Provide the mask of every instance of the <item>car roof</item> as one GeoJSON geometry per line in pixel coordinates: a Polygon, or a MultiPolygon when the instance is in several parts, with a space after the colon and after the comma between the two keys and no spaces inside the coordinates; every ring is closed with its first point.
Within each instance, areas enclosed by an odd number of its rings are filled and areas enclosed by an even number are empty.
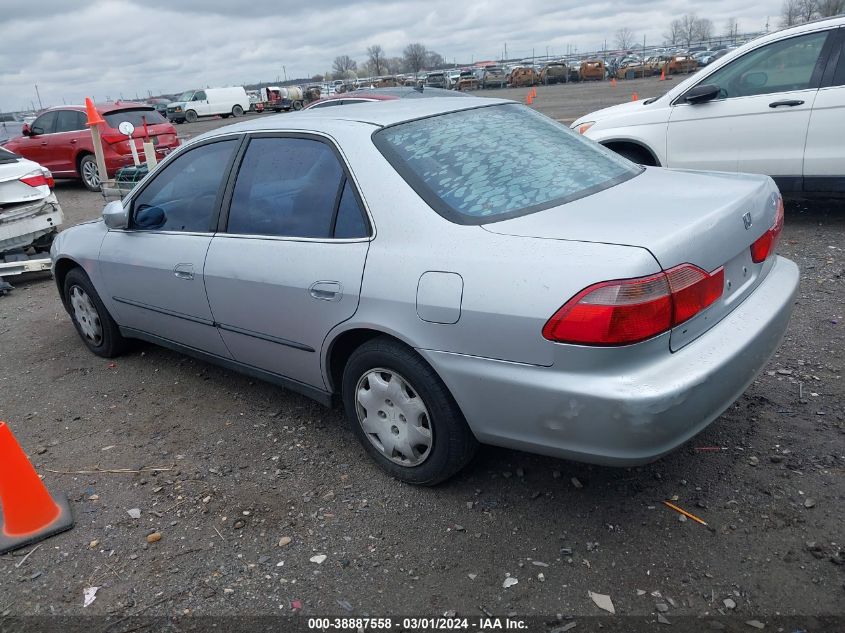
{"type": "MultiPolygon", "coordinates": [[[[99,103],[95,104],[96,109],[102,114],[128,109],[155,109],[152,104],[147,103],[128,101],[118,101],[114,102],[99,103]]],[[[86,107],[82,105],[71,104],[69,105],[54,106],[44,110],[44,112],[53,111],[68,110],[85,111],[86,107]]]]}
{"type": "Polygon", "coordinates": [[[287,113],[246,121],[216,129],[195,138],[198,140],[226,134],[247,132],[285,130],[319,131],[325,127],[330,127],[337,123],[359,123],[381,127],[447,113],[489,106],[516,103],[512,100],[476,97],[471,99],[460,97],[445,97],[433,99],[397,99],[301,111],[294,113],[287,113]]]}

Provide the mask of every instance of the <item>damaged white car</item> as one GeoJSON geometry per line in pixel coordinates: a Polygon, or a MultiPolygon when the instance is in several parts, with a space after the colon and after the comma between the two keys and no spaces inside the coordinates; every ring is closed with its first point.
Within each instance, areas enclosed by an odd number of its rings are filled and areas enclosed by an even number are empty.
{"type": "Polygon", "coordinates": [[[49,248],[64,218],[61,209],[53,190],[54,182],[51,172],[38,164],[0,147],[0,295],[11,289],[10,285],[2,280],[4,276],[50,269],[49,248]]]}

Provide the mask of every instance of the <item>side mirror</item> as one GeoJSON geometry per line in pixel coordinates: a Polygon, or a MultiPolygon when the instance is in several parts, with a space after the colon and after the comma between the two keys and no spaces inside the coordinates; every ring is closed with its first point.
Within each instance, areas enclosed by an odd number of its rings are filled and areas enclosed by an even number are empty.
{"type": "Polygon", "coordinates": [[[104,208],[102,214],[103,219],[106,225],[110,229],[124,229],[128,227],[128,210],[125,209],[121,201],[111,201],[104,208]]]}
{"type": "Polygon", "coordinates": [[[22,126],[21,130],[21,134],[24,136],[31,136],[31,130],[29,124],[25,123],[22,126]]]}
{"type": "Polygon", "coordinates": [[[685,96],[685,102],[692,104],[698,104],[710,101],[718,97],[721,91],[720,86],[713,84],[704,84],[693,87],[685,96]]]}

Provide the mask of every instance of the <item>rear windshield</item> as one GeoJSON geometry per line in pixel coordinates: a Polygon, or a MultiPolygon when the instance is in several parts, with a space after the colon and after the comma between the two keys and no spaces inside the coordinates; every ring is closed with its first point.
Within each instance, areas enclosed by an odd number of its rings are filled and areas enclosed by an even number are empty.
{"type": "Polygon", "coordinates": [[[117,129],[122,122],[129,121],[136,128],[142,127],[144,118],[149,126],[168,122],[155,108],[138,108],[136,109],[129,109],[110,112],[103,115],[106,121],[110,127],[117,129]]]}
{"type": "Polygon", "coordinates": [[[448,113],[387,127],[375,133],[373,137],[376,146],[402,177],[433,209],[451,221],[463,224],[480,224],[502,220],[556,206],[594,193],[622,182],[640,173],[641,168],[533,110],[519,104],[506,104],[448,113]]]}
{"type": "Polygon", "coordinates": [[[0,147],[0,164],[10,163],[18,161],[20,157],[16,154],[4,148],[0,147]]]}

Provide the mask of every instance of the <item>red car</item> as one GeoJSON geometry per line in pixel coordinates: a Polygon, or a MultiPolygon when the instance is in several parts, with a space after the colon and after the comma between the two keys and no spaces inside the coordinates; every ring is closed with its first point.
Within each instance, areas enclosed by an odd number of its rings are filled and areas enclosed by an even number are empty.
{"type": "MultiPolygon", "coordinates": [[[[22,136],[9,140],[4,147],[49,169],[55,178],[80,178],[88,190],[98,191],[100,187],[100,178],[93,152],[92,136],[86,124],[87,120],[84,106],[59,106],[44,111],[29,125],[23,125],[22,136]]],[[[176,129],[151,105],[129,102],[114,102],[95,106],[106,123],[100,127],[106,167],[110,177],[120,168],[132,164],[133,160],[128,137],[117,130],[122,121],[129,121],[134,127],[133,140],[143,161],[143,140],[147,134],[155,145],[157,157],[161,158],[179,145],[176,129]]]]}

